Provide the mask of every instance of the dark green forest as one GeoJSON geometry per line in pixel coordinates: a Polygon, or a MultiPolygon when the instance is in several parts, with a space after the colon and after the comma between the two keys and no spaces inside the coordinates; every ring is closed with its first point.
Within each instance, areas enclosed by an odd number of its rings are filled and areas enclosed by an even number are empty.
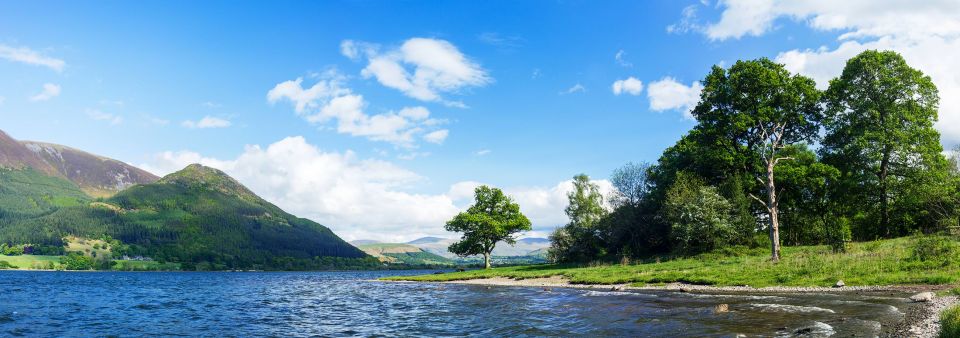
{"type": "Polygon", "coordinates": [[[379,262],[342,240],[325,227],[309,220],[296,217],[261,199],[228,176],[214,169],[193,165],[155,183],[131,187],[107,199],[90,199],[71,182],[30,170],[0,170],[0,242],[11,246],[28,244],[30,248],[62,248],[64,236],[71,235],[92,238],[113,238],[124,244],[114,247],[113,255],[144,256],[160,262],[180,263],[181,269],[244,269],[301,270],[347,268],[366,268],[378,266],[379,262]]]}
{"type": "Polygon", "coordinates": [[[690,255],[712,251],[736,252],[740,248],[768,247],[774,262],[780,258],[780,245],[829,245],[842,252],[850,241],[864,241],[949,231],[960,225],[960,176],[955,155],[947,157],[933,124],[937,121],[939,93],[929,77],[908,65],[895,51],[867,51],[851,59],[825,90],[819,90],[812,79],[792,73],[768,58],[737,62],[728,68],[714,66],[702,81],[704,88],[692,113],[697,124],[654,163],[630,163],[612,173],[611,181],[618,191],[615,196],[602,196],[586,175],[574,177],[575,190],[570,194],[569,223],[552,234],[551,259],[561,262],[618,261],[664,255],[690,255]],[[599,207],[605,203],[612,205],[612,209],[599,207]]]}

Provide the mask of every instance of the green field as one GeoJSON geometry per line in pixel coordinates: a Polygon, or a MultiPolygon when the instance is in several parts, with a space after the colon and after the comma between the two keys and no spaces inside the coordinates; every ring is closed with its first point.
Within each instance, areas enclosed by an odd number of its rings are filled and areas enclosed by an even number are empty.
{"type": "Polygon", "coordinates": [[[950,284],[960,282],[960,262],[957,258],[958,240],[938,236],[940,247],[949,248],[937,251],[935,255],[917,254],[918,236],[851,244],[847,253],[833,253],[828,246],[784,247],[781,263],[772,263],[765,249],[745,249],[739,252],[727,251],[706,254],[685,258],[655,260],[625,265],[604,265],[580,267],[553,265],[537,265],[510,267],[431,275],[392,277],[384,279],[415,281],[445,281],[500,277],[523,279],[562,276],[577,284],[618,284],[629,283],[637,286],[676,282],[703,285],[730,286],[747,285],[755,287],[776,286],[830,286],[842,279],[848,286],[866,285],[950,284]]]}
{"type": "Polygon", "coordinates": [[[52,262],[55,266],[59,266],[60,256],[29,255],[8,256],[0,255],[0,261],[5,261],[19,269],[47,269],[48,262],[52,262]]]}
{"type": "Polygon", "coordinates": [[[175,271],[180,270],[180,265],[176,263],[161,263],[154,261],[117,260],[113,260],[112,270],[121,271],[175,271]]]}

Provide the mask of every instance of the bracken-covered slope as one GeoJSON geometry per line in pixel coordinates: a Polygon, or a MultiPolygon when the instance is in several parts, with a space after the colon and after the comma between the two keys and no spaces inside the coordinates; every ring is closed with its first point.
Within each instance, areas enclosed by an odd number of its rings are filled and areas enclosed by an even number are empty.
{"type": "Polygon", "coordinates": [[[23,145],[56,169],[58,173],[76,184],[86,193],[95,197],[107,197],[136,184],[152,183],[160,178],[143,170],[119,161],[99,156],[61,145],[39,142],[23,141],[23,145]]]}
{"type": "Polygon", "coordinates": [[[125,163],[61,145],[40,142],[24,141],[19,141],[0,130],[0,168],[15,169],[21,169],[30,168],[45,175],[63,178],[74,183],[87,194],[93,197],[108,197],[128,187],[136,184],[151,183],[159,179],[155,175],[125,163]]]}

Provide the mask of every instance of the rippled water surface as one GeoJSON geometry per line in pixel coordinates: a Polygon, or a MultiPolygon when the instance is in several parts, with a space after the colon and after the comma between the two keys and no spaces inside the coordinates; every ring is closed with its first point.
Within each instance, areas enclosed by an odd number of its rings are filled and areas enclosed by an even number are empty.
{"type": "Polygon", "coordinates": [[[136,336],[147,335],[170,336],[567,336],[652,336],[656,337],[703,336],[731,337],[738,334],[767,337],[874,336],[880,333],[880,322],[902,321],[903,295],[882,294],[842,295],[714,295],[667,292],[607,292],[573,289],[552,289],[378,282],[369,280],[388,275],[426,273],[433,271],[355,272],[225,273],[85,273],[9,271],[0,274],[0,336],[136,336]],[[719,304],[727,304],[728,311],[717,310],[719,304]]]}

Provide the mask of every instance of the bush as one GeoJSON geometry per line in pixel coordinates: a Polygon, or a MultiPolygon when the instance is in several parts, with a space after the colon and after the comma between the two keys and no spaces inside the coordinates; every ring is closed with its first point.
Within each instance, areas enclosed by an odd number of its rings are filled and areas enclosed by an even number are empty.
{"type": "Polygon", "coordinates": [[[943,311],[940,318],[941,324],[941,328],[939,336],[941,338],[949,338],[960,337],[960,306],[954,306],[943,311]]]}
{"type": "Polygon", "coordinates": [[[0,260],[0,269],[12,269],[16,267],[14,266],[10,263],[8,261],[0,260]]]}
{"type": "Polygon", "coordinates": [[[918,261],[925,262],[932,262],[947,265],[951,264],[954,260],[956,249],[956,245],[948,236],[930,235],[918,235],[912,247],[912,258],[918,261]]]}
{"type": "Polygon", "coordinates": [[[66,270],[90,270],[95,267],[95,263],[93,258],[85,256],[81,254],[75,253],[71,253],[66,256],[60,258],[60,265],[66,270]]]}
{"type": "Polygon", "coordinates": [[[714,187],[705,185],[699,180],[682,174],[668,192],[665,206],[667,218],[671,225],[671,235],[675,248],[684,253],[696,253],[712,251],[729,245],[735,237],[735,232],[729,216],[730,203],[718,193],[714,187]]]}
{"type": "Polygon", "coordinates": [[[847,217],[831,217],[830,225],[827,230],[827,234],[828,244],[832,247],[833,252],[838,253],[846,252],[848,243],[852,240],[851,223],[847,217]]]}

